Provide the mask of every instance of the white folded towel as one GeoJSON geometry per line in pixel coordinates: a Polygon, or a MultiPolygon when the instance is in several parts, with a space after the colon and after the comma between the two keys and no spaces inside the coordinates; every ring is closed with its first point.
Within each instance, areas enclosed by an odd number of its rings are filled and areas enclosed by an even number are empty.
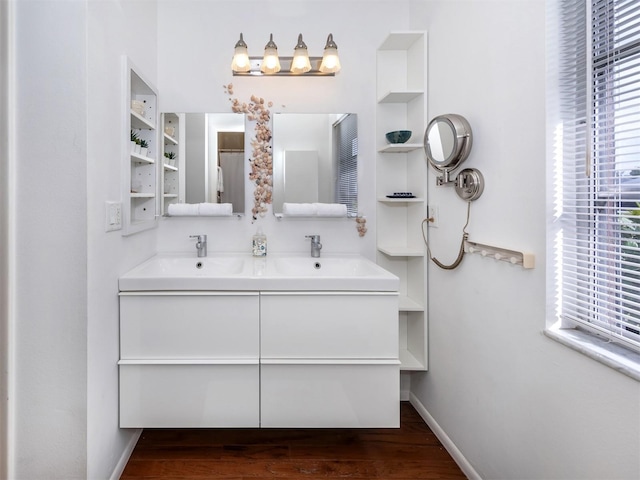
{"type": "Polygon", "coordinates": [[[191,204],[179,203],[177,204],[169,204],[167,212],[169,216],[198,216],[198,204],[191,204]]]}
{"type": "Polygon", "coordinates": [[[317,216],[328,217],[347,217],[347,209],[346,205],[342,204],[332,203],[314,203],[315,208],[316,210],[317,216]]]}
{"type": "Polygon", "coordinates": [[[201,216],[232,216],[232,203],[199,203],[198,206],[198,214],[201,216]]]}
{"type": "Polygon", "coordinates": [[[317,210],[315,204],[307,203],[287,203],[286,201],[283,205],[283,215],[296,216],[314,216],[317,214],[317,210]]]}

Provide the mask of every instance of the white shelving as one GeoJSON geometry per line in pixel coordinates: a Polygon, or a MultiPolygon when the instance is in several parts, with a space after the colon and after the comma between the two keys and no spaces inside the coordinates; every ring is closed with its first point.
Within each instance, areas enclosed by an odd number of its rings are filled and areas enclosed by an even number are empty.
{"type": "Polygon", "coordinates": [[[426,217],[427,175],[423,150],[422,137],[427,121],[426,96],[427,68],[427,45],[425,32],[392,32],[377,50],[377,93],[376,134],[378,139],[376,164],[377,218],[377,262],[400,278],[399,324],[401,369],[407,371],[428,370],[428,327],[426,315],[426,250],[421,231],[422,220],[426,217]],[[403,144],[387,144],[384,133],[395,130],[412,130],[412,135],[408,142],[403,144]],[[411,192],[415,198],[387,198],[395,192],[411,192]]]}
{"type": "Polygon", "coordinates": [[[127,57],[123,57],[123,109],[124,123],[123,140],[123,177],[122,181],[123,189],[123,235],[129,235],[156,226],[156,216],[158,208],[157,199],[159,144],[157,127],[158,123],[158,98],[157,91],[150,82],[146,80],[140,72],[127,57]],[[132,132],[147,143],[146,155],[132,150],[131,137],[132,132]],[[133,101],[141,102],[142,110],[134,110],[133,101]]]}
{"type": "Polygon", "coordinates": [[[405,153],[410,152],[415,150],[419,150],[423,148],[423,144],[419,143],[406,143],[402,144],[390,144],[384,146],[378,150],[381,153],[405,153]]]}
{"type": "Polygon", "coordinates": [[[168,206],[173,203],[184,203],[184,180],[180,178],[180,172],[185,170],[180,168],[180,163],[184,158],[184,143],[179,140],[184,138],[184,114],[172,113],[163,113],[161,117],[162,119],[162,130],[163,134],[162,151],[163,164],[161,184],[162,198],[161,206],[162,214],[167,214],[168,206]],[[171,154],[175,158],[171,159],[167,158],[164,154],[171,154]]]}

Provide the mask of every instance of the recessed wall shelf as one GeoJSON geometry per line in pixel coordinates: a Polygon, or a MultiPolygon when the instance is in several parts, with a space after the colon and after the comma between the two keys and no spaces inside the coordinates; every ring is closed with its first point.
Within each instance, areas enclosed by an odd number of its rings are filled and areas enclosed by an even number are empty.
{"type": "Polygon", "coordinates": [[[158,201],[156,194],[158,182],[159,146],[160,138],[156,127],[159,121],[157,108],[158,102],[157,90],[141,73],[125,55],[122,60],[123,76],[123,126],[122,177],[123,199],[123,235],[130,235],[154,227],[157,221],[158,201]],[[132,133],[146,142],[146,155],[132,152],[131,139],[132,133]],[[145,184],[142,192],[131,192],[134,182],[145,184]],[[132,106],[134,101],[143,107],[140,111],[133,111],[132,106]]]}
{"type": "Polygon", "coordinates": [[[170,204],[181,203],[185,203],[185,168],[186,148],[184,140],[186,137],[185,113],[176,113],[168,112],[161,115],[161,127],[163,134],[162,150],[163,164],[163,168],[161,172],[161,191],[166,193],[162,196],[161,207],[161,214],[166,215],[170,204]]]}
{"type": "Polygon", "coordinates": [[[164,137],[165,143],[166,145],[170,144],[174,145],[178,145],[178,141],[173,137],[165,133],[164,132],[164,137]]]}
{"type": "Polygon", "coordinates": [[[149,120],[143,117],[134,111],[132,110],[130,111],[131,121],[131,128],[136,129],[146,129],[151,130],[155,129],[155,124],[149,120]]]}
{"type": "Polygon", "coordinates": [[[132,162],[133,161],[145,163],[150,164],[156,163],[154,159],[143,155],[132,152],[130,154],[132,162]]]}

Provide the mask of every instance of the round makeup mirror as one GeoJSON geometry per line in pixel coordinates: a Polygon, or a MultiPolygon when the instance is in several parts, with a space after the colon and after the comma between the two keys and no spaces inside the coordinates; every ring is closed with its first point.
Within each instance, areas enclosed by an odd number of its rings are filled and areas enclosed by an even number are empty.
{"type": "Polygon", "coordinates": [[[433,168],[441,172],[445,173],[445,181],[448,181],[448,173],[458,167],[468,156],[470,152],[472,144],[472,133],[470,125],[464,117],[456,114],[448,114],[435,117],[430,121],[426,129],[423,142],[426,155],[429,162],[433,168]]]}

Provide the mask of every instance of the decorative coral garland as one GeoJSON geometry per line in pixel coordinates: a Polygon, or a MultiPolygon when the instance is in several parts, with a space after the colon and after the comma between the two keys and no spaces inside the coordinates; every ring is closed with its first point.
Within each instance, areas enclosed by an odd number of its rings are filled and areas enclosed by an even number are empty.
{"type": "Polygon", "coordinates": [[[232,98],[233,92],[233,84],[224,85],[225,92],[230,96],[232,112],[237,113],[244,113],[250,121],[255,121],[255,137],[251,140],[252,150],[252,155],[249,161],[251,168],[249,179],[255,184],[254,195],[254,206],[251,211],[254,222],[259,217],[264,217],[268,209],[267,205],[272,204],[273,172],[273,163],[271,139],[272,133],[270,125],[271,115],[269,108],[273,106],[272,102],[265,103],[263,98],[252,95],[250,102],[241,102],[236,98],[232,98]]]}

